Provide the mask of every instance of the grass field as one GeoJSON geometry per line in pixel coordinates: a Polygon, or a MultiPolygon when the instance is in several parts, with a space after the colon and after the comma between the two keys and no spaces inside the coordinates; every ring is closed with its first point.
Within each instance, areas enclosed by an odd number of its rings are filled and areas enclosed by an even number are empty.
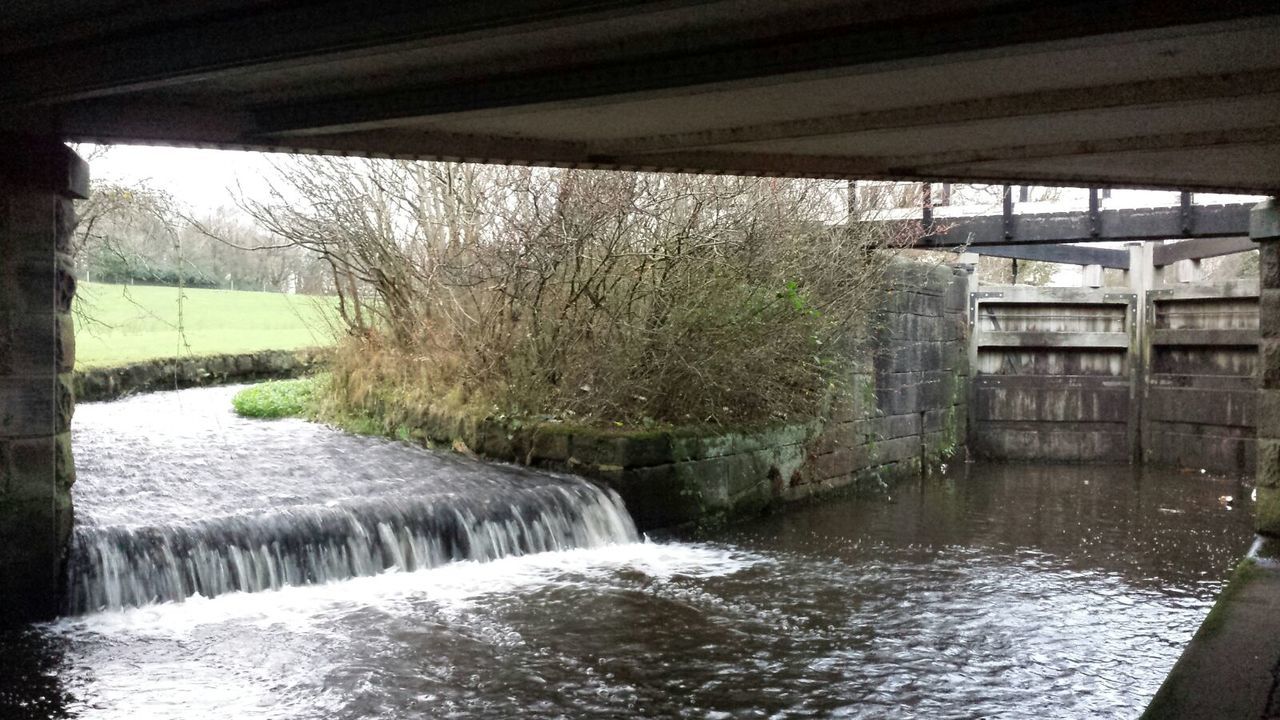
{"type": "Polygon", "coordinates": [[[102,367],[155,358],[299,348],[332,344],[331,320],[336,315],[334,298],[257,292],[198,289],[184,289],[182,333],[178,329],[178,289],[171,287],[132,286],[80,283],[76,299],[76,354],[78,367],[102,367]]]}

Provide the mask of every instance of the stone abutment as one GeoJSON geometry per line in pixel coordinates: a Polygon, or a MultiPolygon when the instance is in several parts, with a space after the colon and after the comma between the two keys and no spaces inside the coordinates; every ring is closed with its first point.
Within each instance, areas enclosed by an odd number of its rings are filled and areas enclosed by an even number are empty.
{"type": "Polygon", "coordinates": [[[75,346],[71,307],[76,287],[70,243],[75,220],[72,200],[88,196],[87,165],[58,140],[5,136],[0,164],[0,588],[4,588],[6,607],[5,620],[47,618],[57,613],[65,551],[72,524],[71,486],[75,478],[69,426],[74,407],[73,380],[75,346]]]}

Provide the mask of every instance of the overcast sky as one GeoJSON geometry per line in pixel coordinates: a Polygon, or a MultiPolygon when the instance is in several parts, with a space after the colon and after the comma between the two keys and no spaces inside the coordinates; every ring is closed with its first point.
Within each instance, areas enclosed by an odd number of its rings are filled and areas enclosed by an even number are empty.
{"type": "MultiPolygon", "coordinates": [[[[235,189],[238,181],[247,195],[260,197],[266,188],[260,176],[270,170],[270,160],[284,156],[264,153],[148,146],[130,146],[120,145],[109,148],[104,155],[94,158],[90,169],[92,178],[128,183],[145,181],[154,188],[167,191],[196,212],[208,211],[223,207],[234,207],[235,189]]],[[[1112,207],[1130,207],[1177,204],[1177,194],[1170,192],[1136,191],[1115,191],[1106,205],[1112,207]]],[[[1196,201],[1202,203],[1229,202],[1243,198],[1221,195],[1198,195],[1196,201]]],[[[1063,200],[1074,203],[1083,201],[1084,191],[1064,193],[1063,200]]],[[[85,145],[80,148],[81,154],[87,156],[95,146],[85,145]]]]}
{"type": "MultiPolygon", "coordinates": [[[[269,161],[273,156],[265,153],[150,146],[133,146],[120,145],[110,147],[104,154],[93,158],[90,167],[91,179],[131,184],[143,181],[157,189],[166,191],[198,212],[223,207],[233,207],[237,182],[241,183],[245,192],[251,196],[263,192],[262,174],[270,169],[269,161]]],[[[91,144],[79,147],[81,155],[87,156],[95,149],[91,144]]]]}

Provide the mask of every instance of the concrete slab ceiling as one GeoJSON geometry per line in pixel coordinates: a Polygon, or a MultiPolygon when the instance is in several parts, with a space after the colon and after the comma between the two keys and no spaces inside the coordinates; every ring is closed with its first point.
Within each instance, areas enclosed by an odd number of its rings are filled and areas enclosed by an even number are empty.
{"type": "Polygon", "coordinates": [[[0,7],[0,132],[49,135],[84,141],[143,143],[592,167],[800,176],[1139,186],[1259,193],[1280,192],[1280,4],[1272,0],[1103,0],[1032,3],[1001,0],[801,0],[782,3],[775,0],[498,0],[494,2],[387,0],[374,5],[344,1],[193,0],[179,4],[117,0],[49,0],[0,7]]]}

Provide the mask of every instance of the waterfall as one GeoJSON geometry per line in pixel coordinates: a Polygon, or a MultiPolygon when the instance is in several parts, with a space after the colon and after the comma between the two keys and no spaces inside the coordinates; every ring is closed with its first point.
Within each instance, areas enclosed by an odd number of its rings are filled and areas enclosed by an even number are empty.
{"type": "Polygon", "coordinates": [[[237,591],[252,592],[373,575],[389,570],[412,571],[463,560],[481,562],[511,556],[636,541],[637,532],[619,497],[614,492],[577,479],[571,482],[506,487],[500,492],[435,494],[420,498],[352,499],[169,525],[127,526],[81,526],[75,530],[69,564],[67,610],[75,614],[181,600],[196,595],[211,597],[237,591]]]}

